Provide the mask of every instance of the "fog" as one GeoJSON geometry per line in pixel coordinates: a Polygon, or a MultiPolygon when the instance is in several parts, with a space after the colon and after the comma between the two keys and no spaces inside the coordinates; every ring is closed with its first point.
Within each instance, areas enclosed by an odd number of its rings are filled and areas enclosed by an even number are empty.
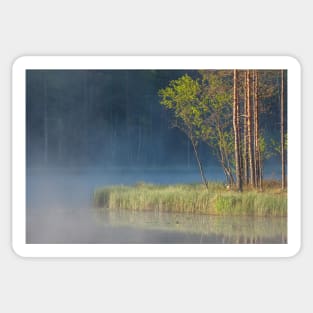
{"type": "MultiPolygon", "coordinates": [[[[92,196],[95,189],[99,187],[113,185],[130,185],[139,182],[146,182],[163,184],[199,182],[199,175],[196,168],[188,170],[178,168],[169,170],[151,169],[82,169],[70,170],[53,168],[55,169],[29,169],[27,177],[27,243],[95,243],[100,242],[104,243],[143,242],[165,242],[169,240],[177,242],[184,242],[185,236],[175,233],[168,237],[167,233],[155,231],[137,230],[126,227],[111,227],[106,223],[99,225],[96,221],[92,203],[92,196]]],[[[218,167],[210,169],[212,177],[223,178],[218,167]]]]}
{"type": "MultiPolygon", "coordinates": [[[[141,224],[135,225],[112,225],[106,215],[93,209],[92,198],[95,189],[102,186],[117,185],[129,185],[141,182],[161,184],[200,183],[200,178],[190,142],[185,135],[171,125],[171,114],[162,108],[159,101],[158,90],[168,85],[169,81],[187,73],[192,76],[196,76],[196,71],[163,71],[149,70],[145,71],[57,70],[28,70],[26,89],[26,126],[27,160],[26,183],[27,187],[26,206],[26,231],[27,243],[220,243],[224,240],[232,242],[247,240],[237,233],[227,239],[212,228],[212,233],[197,233],[177,231],[176,227],[158,228],[152,229],[141,224]]],[[[224,174],[214,154],[206,144],[199,144],[199,153],[208,180],[224,182],[224,174]]],[[[263,225],[266,230],[277,228],[279,233],[271,238],[271,242],[284,241],[280,233],[280,221],[251,221],[235,219],[226,223],[237,223],[244,225],[263,225]]],[[[279,135],[278,112],[274,105],[270,118],[260,120],[264,127],[273,137],[279,135]]],[[[279,160],[266,161],[264,173],[266,178],[278,178],[280,174],[279,160]]],[[[177,216],[171,216],[166,224],[177,223],[177,216]]],[[[248,240],[262,241],[259,234],[248,240]]],[[[204,220],[209,225],[213,225],[211,220],[204,220]]]]}
{"type": "MultiPolygon", "coordinates": [[[[162,108],[159,102],[158,90],[166,86],[170,80],[182,75],[181,71],[53,71],[31,70],[27,72],[27,166],[32,167],[69,167],[73,168],[90,167],[137,167],[192,166],[193,158],[192,148],[187,137],[171,125],[170,114],[162,108]]],[[[200,145],[199,149],[205,164],[214,159],[205,145],[200,145]]]]}
{"type": "MultiPolygon", "coordinates": [[[[148,213],[143,213],[137,219],[139,224],[118,223],[114,225],[108,215],[93,208],[92,197],[94,189],[103,186],[124,184],[130,185],[141,181],[162,184],[189,183],[199,182],[199,175],[196,168],[188,169],[118,169],[80,169],[70,170],[53,168],[55,169],[29,169],[27,177],[27,200],[26,233],[27,243],[201,243],[244,242],[248,240],[257,240],[261,243],[272,242],[285,242],[286,224],[286,219],[257,219],[235,218],[231,220],[215,217],[202,217],[201,225],[207,225],[207,229],[211,229],[211,234],[199,229],[199,223],[191,217],[187,220],[189,227],[191,222],[195,224],[191,228],[201,230],[198,234],[193,231],[177,231],[176,222],[180,220],[180,225],[186,225],[185,218],[176,214],[167,216],[167,223],[160,223],[159,227],[151,228],[151,223],[140,224],[140,220],[151,220],[148,213]],[[250,236],[245,238],[247,226],[251,228],[250,236]],[[262,233],[253,235],[258,227],[262,227],[262,233]],[[221,228],[227,230],[228,237],[220,233],[221,228]],[[262,237],[265,233],[276,234],[268,238],[262,237]],[[229,233],[229,225],[233,225],[233,233],[229,233]],[[217,230],[213,226],[218,222],[217,230]]],[[[219,167],[207,167],[206,172],[208,179],[218,181],[223,181],[223,173],[219,167]]],[[[273,175],[269,171],[268,175],[273,175]]]]}

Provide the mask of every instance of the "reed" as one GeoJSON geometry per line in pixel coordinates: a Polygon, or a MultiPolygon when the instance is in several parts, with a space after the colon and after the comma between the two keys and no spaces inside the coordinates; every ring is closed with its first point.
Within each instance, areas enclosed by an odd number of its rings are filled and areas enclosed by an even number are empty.
{"type": "Polygon", "coordinates": [[[100,208],[105,208],[111,210],[122,209],[126,209],[134,211],[154,211],[165,212],[188,213],[226,215],[244,215],[267,216],[287,216],[287,192],[281,193],[274,189],[269,188],[261,192],[253,191],[246,191],[239,193],[226,189],[223,184],[211,182],[207,191],[204,186],[199,184],[155,185],[142,183],[138,183],[132,186],[111,186],[97,189],[94,193],[94,206],[100,208]]]}
{"type": "Polygon", "coordinates": [[[283,193],[279,194],[264,192],[260,193],[260,192],[251,191],[249,192],[244,192],[239,194],[231,192],[232,193],[217,195],[215,203],[215,209],[217,214],[224,215],[237,215],[270,216],[287,216],[287,195],[283,193]]]}

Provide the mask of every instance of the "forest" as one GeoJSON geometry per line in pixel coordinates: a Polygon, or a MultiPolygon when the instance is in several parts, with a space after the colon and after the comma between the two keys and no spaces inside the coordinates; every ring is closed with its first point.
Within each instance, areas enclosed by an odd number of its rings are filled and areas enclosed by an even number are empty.
{"type": "Polygon", "coordinates": [[[212,71],[200,71],[201,79],[193,79],[187,74],[176,80],[171,81],[168,87],[159,91],[162,105],[173,113],[172,124],[187,136],[191,143],[203,183],[207,188],[207,180],[204,173],[202,163],[198,153],[199,142],[203,142],[210,147],[223,169],[228,187],[235,185],[238,191],[243,191],[243,185],[250,185],[261,190],[263,185],[263,163],[265,158],[275,151],[279,151],[281,155],[281,187],[283,191],[286,186],[286,155],[287,143],[285,109],[286,90],[285,79],[286,74],[283,70],[279,71],[238,70],[212,71]],[[280,144],[269,134],[265,140],[265,130],[260,119],[261,114],[266,116],[270,113],[266,109],[262,100],[267,97],[273,97],[275,93],[279,95],[280,109],[280,144]],[[280,82],[275,86],[273,79],[280,82]]]}
{"type": "MultiPolygon", "coordinates": [[[[111,167],[144,168],[182,166],[193,167],[191,146],[187,138],[177,130],[172,128],[169,123],[169,114],[160,105],[158,90],[166,86],[168,82],[182,75],[187,71],[99,70],[28,70],[27,75],[27,163],[29,167],[80,167],[111,167]]],[[[204,144],[200,149],[207,159],[212,159],[204,144]]],[[[188,71],[189,75],[194,76],[196,71],[188,71]]]]}
{"type": "MultiPolygon", "coordinates": [[[[161,98],[158,91],[166,88],[170,83],[186,75],[193,79],[202,79],[203,75],[199,71],[157,70],[117,70],[113,71],[105,70],[28,70],[26,83],[27,99],[26,103],[27,125],[27,166],[32,167],[137,167],[159,167],[174,166],[190,167],[195,166],[194,150],[188,137],[173,125],[173,110],[167,110],[166,106],[160,104],[161,98]]],[[[278,160],[280,153],[278,146],[280,142],[280,106],[280,71],[258,71],[260,76],[259,83],[259,113],[260,137],[266,147],[264,155],[265,159],[278,160]]],[[[204,140],[198,140],[198,152],[204,166],[219,162],[214,148],[204,140]]],[[[223,94],[228,97],[225,114],[229,116],[232,106],[232,73],[229,72],[223,79],[226,84],[223,94]]],[[[241,78],[238,85],[240,107],[243,108],[243,86],[241,78]]],[[[286,86],[284,86],[285,93],[284,110],[285,122],[287,102],[286,86]]],[[[211,86],[210,93],[215,93],[211,86]]],[[[218,79],[215,74],[211,78],[218,79]]],[[[244,71],[239,71],[242,77],[244,71]]]]}
{"type": "Polygon", "coordinates": [[[29,172],[35,169],[81,170],[86,169],[106,169],[143,170],[154,169],[171,173],[175,168],[175,184],[155,184],[156,179],[151,178],[146,181],[135,180],[134,185],[125,186],[111,182],[102,187],[98,186],[94,193],[94,206],[109,209],[151,210],[219,214],[269,215],[286,216],[287,212],[287,152],[287,70],[238,70],[227,70],[27,70],[27,168],[29,172]],[[198,178],[185,184],[181,177],[186,169],[198,171],[198,178]],[[266,174],[268,164],[275,169],[275,176],[266,174]],[[210,167],[218,168],[222,176],[213,176],[210,167]]]}

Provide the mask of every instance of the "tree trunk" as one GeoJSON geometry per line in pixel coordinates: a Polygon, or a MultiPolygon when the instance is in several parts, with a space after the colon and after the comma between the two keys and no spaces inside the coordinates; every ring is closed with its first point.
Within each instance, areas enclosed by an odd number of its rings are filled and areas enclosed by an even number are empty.
{"type": "Polygon", "coordinates": [[[235,182],[232,171],[232,167],[231,167],[229,159],[226,153],[225,152],[226,164],[227,164],[226,167],[229,174],[230,180],[231,181],[231,185],[234,185],[235,183],[235,182]]]}
{"type": "Polygon", "coordinates": [[[192,139],[191,141],[194,151],[198,166],[199,170],[203,183],[205,186],[208,191],[208,183],[205,176],[203,169],[202,164],[199,157],[197,148],[196,144],[192,139]]]}
{"type": "Polygon", "coordinates": [[[250,70],[248,70],[247,73],[247,83],[248,87],[247,92],[247,129],[248,135],[247,139],[248,143],[248,151],[249,167],[250,181],[250,185],[255,186],[255,174],[254,167],[253,146],[253,135],[252,130],[253,132],[252,123],[253,109],[251,104],[250,97],[251,86],[250,81],[250,70]]]}
{"type": "Polygon", "coordinates": [[[255,182],[257,188],[258,186],[261,190],[262,183],[261,180],[262,178],[260,174],[260,157],[259,136],[259,114],[258,83],[258,74],[257,70],[254,70],[253,74],[254,78],[253,95],[254,93],[254,150],[255,170],[255,182]]]}
{"type": "Polygon", "coordinates": [[[281,173],[282,176],[281,181],[281,187],[283,191],[286,187],[285,167],[285,157],[284,140],[285,136],[284,135],[284,70],[281,70],[281,104],[280,102],[281,108],[281,173]]]}
{"type": "Polygon", "coordinates": [[[227,183],[227,184],[231,186],[234,185],[234,179],[233,177],[231,168],[230,163],[228,158],[227,153],[221,143],[223,141],[222,136],[222,132],[220,128],[219,118],[217,121],[216,127],[218,138],[219,159],[224,172],[227,183]]]}
{"type": "Polygon", "coordinates": [[[218,148],[219,146],[220,162],[223,169],[227,184],[231,186],[234,184],[234,180],[230,169],[226,164],[225,159],[225,155],[223,149],[219,143],[218,148]]]}
{"type": "Polygon", "coordinates": [[[244,135],[243,142],[244,140],[243,147],[243,179],[245,184],[247,184],[249,183],[248,176],[248,143],[247,138],[248,134],[247,127],[247,117],[248,113],[247,112],[248,92],[248,78],[247,71],[245,71],[245,86],[244,91],[245,89],[244,106],[244,126],[243,137],[244,135]]]}
{"type": "Polygon", "coordinates": [[[237,84],[238,78],[238,71],[234,69],[233,80],[233,127],[234,131],[235,151],[235,156],[236,178],[236,186],[237,188],[241,193],[242,189],[242,184],[241,165],[240,142],[240,138],[239,119],[239,109],[238,92],[238,88],[237,84]]]}

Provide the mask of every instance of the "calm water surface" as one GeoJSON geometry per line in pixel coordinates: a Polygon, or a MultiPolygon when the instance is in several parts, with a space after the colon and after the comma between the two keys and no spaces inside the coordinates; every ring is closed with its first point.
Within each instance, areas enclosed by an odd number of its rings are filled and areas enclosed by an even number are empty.
{"type": "MultiPolygon", "coordinates": [[[[27,202],[26,219],[27,243],[199,243],[287,243],[287,218],[225,217],[201,215],[151,212],[131,212],[126,210],[110,211],[92,208],[92,193],[95,188],[106,185],[123,184],[131,184],[141,181],[164,184],[198,182],[198,171],[190,170],[168,170],[164,171],[154,170],[141,171],[117,170],[106,171],[102,170],[74,171],[46,171],[33,170],[27,172],[27,202]]],[[[214,180],[222,180],[223,176],[217,168],[211,168],[207,178],[214,180]]]]}

